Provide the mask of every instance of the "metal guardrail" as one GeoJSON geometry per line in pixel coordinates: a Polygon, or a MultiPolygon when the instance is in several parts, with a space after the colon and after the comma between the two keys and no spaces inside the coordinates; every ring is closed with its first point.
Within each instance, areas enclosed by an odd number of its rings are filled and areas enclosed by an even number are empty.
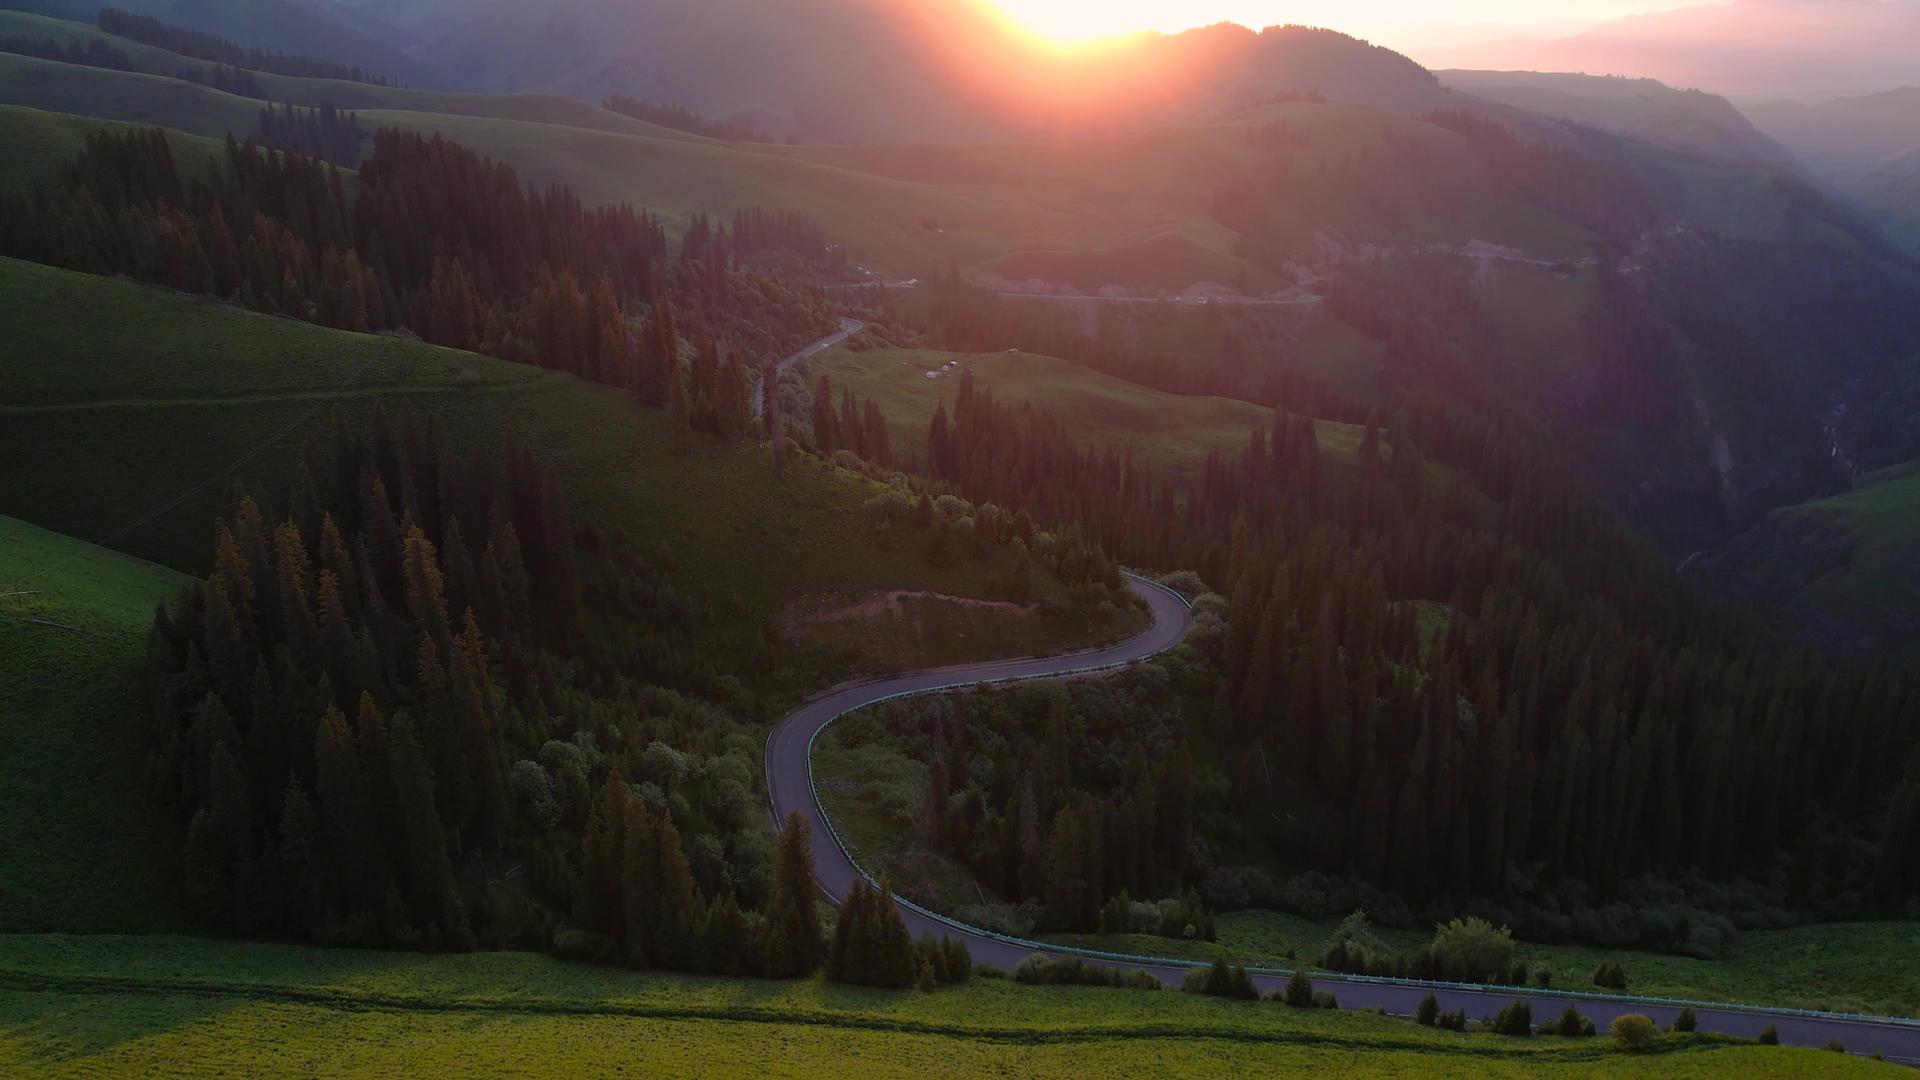
{"type": "MultiPolygon", "coordinates": [[[[1920,1019],[1904,1017],[1625,994],[1596,993],[1558,988],[1547,988],[1388,977],[1298,969],[1318,981],[1355,985],[1372,985],[1511,996],[1517,999],[1548,998],[1670,1008],[1691,1008],[1765,1016],[1825,1020],[1920,1029],[1920,1019]]],[[[971,679],[885,695],[835,714],[810,734],[806,751],[809,794],[837,849],[860,876],[877,889],[881,883],[863,867],[838,832],[819,797],[813,769],[813,747],[818,735],[848,713],[895,700],[955,690],[1093,673],[1130,666],[1164,654],[1181,643],[1177,643],[1135,659],[1034,674],[971,679]]],[[[1049,943],[1005,934],[972,925],[927,908],[895,893],[893,901],[929,920],[968,935],[1040,953],[1066,955],[1140,967],[1205,969],[1213,962],[1122,953],[1049,943]]],[[[1250,975],[1289,979],[1297,969],[1247,964],[1245,969],[1250,975]]],[[[1166,585],[1129,571],[1121,571],[1127,577],[1173,596],[1190,609],[1190,601],[1166,585]]]]}

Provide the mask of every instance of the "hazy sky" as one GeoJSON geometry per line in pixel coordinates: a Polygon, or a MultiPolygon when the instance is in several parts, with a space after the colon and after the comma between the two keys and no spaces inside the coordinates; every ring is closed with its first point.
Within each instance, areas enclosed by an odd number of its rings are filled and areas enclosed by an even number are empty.
{"type": "Polygon", "coordinates": [[[1550,36],[1573,32],[1588,24],[1643,11],[1706,3],[1714,0],[1459,0],[1439,5],[1418,0],[993,0],[1016,18],[1044,35],[1060,39],[1083,39],[1136,30],[1174,31],[1228,20],[1256,28],[1285,23],[1323,26],[1398,48],[1424,43],[1449,43],[1463,36],[1477,39],[1534,33],[1550,36]]]}

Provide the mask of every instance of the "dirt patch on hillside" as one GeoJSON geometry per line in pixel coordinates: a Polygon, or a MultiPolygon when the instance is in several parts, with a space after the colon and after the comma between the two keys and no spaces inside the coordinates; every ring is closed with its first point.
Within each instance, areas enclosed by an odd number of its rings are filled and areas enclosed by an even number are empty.
{"type": "Polygon", "coordinates": [[[928,591],[892,590],[849,596],[820,597],[791,606],[783,621],[783,631],[792,636],[810,626],[885,618],[891,619],[912,618],[923,614],[931,607],[940,607],[977,614],[1018,617],[1037,613],[1038,605],[970,598],[928,591]]]}

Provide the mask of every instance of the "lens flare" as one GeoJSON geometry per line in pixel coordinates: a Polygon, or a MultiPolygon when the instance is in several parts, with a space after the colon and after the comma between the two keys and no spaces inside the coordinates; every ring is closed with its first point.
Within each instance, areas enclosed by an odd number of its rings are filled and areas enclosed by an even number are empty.
{"type": "Polygon", "coordinates": [[[1033,34],[1061,44],[1077,44],[1147,30],[1178,28],[1181,21],[1176,17],[1170,27],[1168,20],[1168,6],[1164,3],[1147,3],[1136,0],[993,0],[1010,18],[1033,34]]]}

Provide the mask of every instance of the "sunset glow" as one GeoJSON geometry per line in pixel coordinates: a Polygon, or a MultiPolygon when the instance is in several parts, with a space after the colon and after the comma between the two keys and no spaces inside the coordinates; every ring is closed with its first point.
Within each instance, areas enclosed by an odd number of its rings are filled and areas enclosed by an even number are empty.
{"type": "Polygon", "coordinates": [[[1684,6],[1699,0],[1561,0],[1544,7],[1535,0],[1459,0],[1440,9],[1408,0],[1159,0],[989,0],[1015,22],[1036,35],[1064,46],[1145,31],[1175,32],[1221,22],[1235,22],[1255,29],[1290,23],[1332,28],[1398,47],[1428,38],[1434,30],[1445,27],[1477,27],[1483,37],[1507,27],[1517,34],[1551,24],[1553,37],[1576,27],[1637,12],[1684,6]]]}
{"type": "Polygon", "coordinates": [[[1167,4],[1136,0],[995,0],[1014,20],[1038,35],[1060,43],[1076,43],[1146,30],[1175,31],[1195,24],[1180,17],[1178,12],[1169,20],[1167,4]]]}

